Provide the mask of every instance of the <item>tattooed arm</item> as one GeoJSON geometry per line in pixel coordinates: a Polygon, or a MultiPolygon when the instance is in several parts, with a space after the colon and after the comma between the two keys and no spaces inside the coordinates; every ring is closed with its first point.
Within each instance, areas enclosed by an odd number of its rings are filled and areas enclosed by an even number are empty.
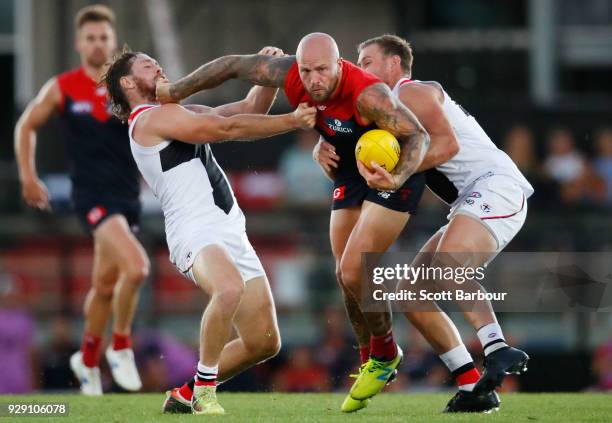
{"type": "Polygon", "coordinates": [[[158,84],[156,92],[157,98],[161,103],[177,102],[199,91],[216,87],[229,79],[238,79],[251,82],[256,85],[279,88],[284,86],[285,78],[290,68],[295,62],[295,56],[275,57],[264,55],[256,54],[254,55],[230,55],[222,57],[205,64],[190,74],[171,84],[158,84]]]}
{"type": "Polygon", "coordinates": [[[365,88],[357,99],[357,107],[360,114],[366,121],[373,122],[380,128],[388,131],[395,135],[400,144],[401,150],[399,162],[391,174],[378,166],[373,166],[374,171],[370,171],[358,161],[360,171],[370,186],[382,190],[397,190],[418,169],[429,146],[430,139],[428,134],[412,112],[399,101],[385,84],[378,83],[365,88]]]}

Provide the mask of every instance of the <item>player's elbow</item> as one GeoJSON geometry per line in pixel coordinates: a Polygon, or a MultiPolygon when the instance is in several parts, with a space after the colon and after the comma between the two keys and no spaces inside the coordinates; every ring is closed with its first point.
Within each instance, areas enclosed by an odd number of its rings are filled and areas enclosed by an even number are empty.
{"type": "Polygon", "coordinates": [[[455,137],[453,136],[446,145],[446,147],[443,152],[443,154],[441,158],[444,162],[446,162],[450,160],[458,154],[459,150],[459,145],[455,137]]]}

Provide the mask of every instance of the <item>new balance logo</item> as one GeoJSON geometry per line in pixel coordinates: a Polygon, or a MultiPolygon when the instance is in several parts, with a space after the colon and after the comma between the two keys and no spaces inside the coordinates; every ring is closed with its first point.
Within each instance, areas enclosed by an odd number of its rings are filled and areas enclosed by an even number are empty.
{"type": "Polygon", "coordinates": [[[392,374],[393,369],[389,367],[386,368],[382,370],[383,373],[378,376],[377,379],[382,381],[386,381],[389,379],[391,372],[392,374]]]}

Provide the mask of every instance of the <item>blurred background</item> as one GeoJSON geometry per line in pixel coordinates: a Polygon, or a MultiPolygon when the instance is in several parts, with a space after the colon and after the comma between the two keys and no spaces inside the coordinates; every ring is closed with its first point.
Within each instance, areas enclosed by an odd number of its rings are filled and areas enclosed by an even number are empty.
{"type": "MultiPolygon", "coordinates": [[[[79,64],[73,48],[73,18],[78,9],[92,3],[108,4],[117,14],[119,42],[154,55],[174,79],[202,63],[228,53],[253,53],[268,44],[293,52],[301,36],[313,31],[326,31],[336,38],[344,58],[355,61],[358,42],[387,32],[404,36],[414,45],[414,79],[440,81],[452,97],[472,113],[495,142],[509,154],[535,187],[526,224],[508,249],[516,251],[612,251],[612,0],[382,0],[290,1],[188,0],[0,0],[0,80],[5,81],[0,109],[0,225],[0,393],[75,389],[67,359],[78,348],[82,327],[81,307],[90,282],[92,243],[70,213],[69,186],[63,141],[58,126],[52,122],[39,134],[38,170],[51,192],[53,215],[27,209],[21,201],[11,135],[18,114],[48,78],[79,64]]],[[[281,355],[222,386],[229,390],[325,391],[346,389],[359,358],[336,285],[328,235],[331,186],[310,156],[318,135],[304,131],[256,143],[229,143],[213,147],[247,216],[247,231],[269,275],[277,305],[283,344],[281,355]]],[[[146,391],[162,391],[193,376],[200,316],[207,299],[169,263],[159,204],[143,185],[144,216],[139,236],[151,257],[152,271],[142,294],[134,332],[137,359],[146,391]]],[[[499,317],[508,339],[531,354],[530,372],[519,379],[507,379],[504,390],[546,391],[612,390],[612,317],[609,313],[505,313],[499,317]]],[[[391,389],[431,391],[451,388],[449,373],[428,346],[400,314],[395,316],[395,333],[408,355],[400,377],[391,389]]],[[[414,251],[445,222],[447,209],[428,193],[398,242],[397,250],[414,251]]],[[[212,106],[244,97],[249,85],[232,82],[191,99],[212,106]]],[[[482,353],[473,332],[459,316],[452,316],[477,359],[482,353]]],[[[281,93],[272,113],[288,111],[288,104],[281,93]]],[[[113,389],[106,369],[106,389],[113,389]]]]}

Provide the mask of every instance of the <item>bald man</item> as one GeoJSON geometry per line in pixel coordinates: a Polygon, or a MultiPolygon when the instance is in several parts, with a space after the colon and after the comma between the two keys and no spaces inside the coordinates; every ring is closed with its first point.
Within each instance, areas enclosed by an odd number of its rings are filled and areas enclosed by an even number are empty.
{"type": "MultiPolygon", "coordinates": [[[[330,231],[332,250],[335,256],[338,282],[342,288],[348,313],[358,336],[362,361],[359,375],[342,406],[342,411],[351,412],[365,407],[369,399],[380,391],[393,376],[403,355],[393,339],[389,307],[386,311],[362,313],[360,303],[370,288],[361,278],[361,252],[385,252],[398,236],[415,210],[424,188],[424,175],[416,173],[429,144],[429,137],[414,115],[395,97],[384,83],[340,57],[336,42],[328,34],[312,33],[300,40],[295,56],[272,58],[256,55],[237,55],[225,56],[208,63],[175,83],[158,85],[158,100],[165,102],[176,102],[204,89],[214,88],[229,79],[236,78],[271,87],[283,87],[291,104],[306,102],[318,108],[316,128],[322,137],[333,146],[339,155],[337,166],[325,170],[334,183],[330,231]],[[391,175],[374,164],[371,171],[356,162],[354,150],[357,141],[364,132],[377,128],[388,130],[397,137],[402,147],[400,161],[391,175]]],[[[454,330],[443,316],[437,314],[437,327],[446,327],[448,331],[454,330]]]]}

